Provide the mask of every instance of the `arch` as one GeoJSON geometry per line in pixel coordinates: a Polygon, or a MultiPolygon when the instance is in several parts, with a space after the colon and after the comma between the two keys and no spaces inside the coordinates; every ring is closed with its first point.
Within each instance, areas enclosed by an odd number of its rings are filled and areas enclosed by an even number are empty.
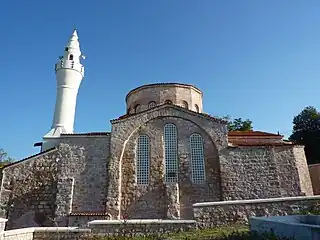
{"type": "Polygon", "coordinates": [[[195,106],[195,110],[198,114],[199,112],[199,107],[196,103],[194,106],[195,106]]]}
{"type": "Polygon", "coordinates": [[[177,135],[177,129],[175,125],[171,123],[169,123],[164,126],[164,144],[165,154],[164,158],[165,162],[165,182],[170,183],[179,181],[178,180],[178,156],[177,135]]]}
{"type": "Polygon", "coordinates": [[[166,99],[165,104],[172,104],[172,101],[171,100],[167,100],[166,99]]]}
{"type": "Polygon", "coordinates": [[[69,56],[69,60],[73,60],[73,54],[70,54],[69,56]]]}
{"type": "Polygon", "coordinates": [[[204,151],[203,138],[200,134],[196,133],[195,133],[190,136],[190,148],[191,158],[192,178],[192,182],[195,184],[200,184],[205,182],[206,178],[205,174],[205,170],[204,151]]]}
{"type": "Polygon", "coordinates": [[[154,101],[150,101],[148,104],[148,109],[150,109],[156,107],[156,102],[154,101]]]}
{"type": "Polygon", "coordinates": [[[182,107],[186,109],[188,109],[188,103],[186,101],[182,101],[182,107]]]}
{"type": "Polygon", "coordinates": [[[134,113],[139,113],[141,110],[141,106],[142,105],[138,104],[134,107],[134,113]]]}
{"type": "Polygon", "coordinates": [[[148,136],[146,135],[140,135],[137,140],[136,157],[136,161],[137,170],[136,168],[137,174],[137,184],[144,185],[150,184],[149,183],[149,179],[150,159],[150,141],[148,136]]]}
{"type": "MultiPolygon", "coordinates": [[[[220,141],[220,138],[215,138],[210,136],[209,132],[205,129],[198,123],[188,118],[188,116],[177,116],[171,112],[171,115],[160,115],[156,116],[152,114],[147,114],[144,122],[128,128],[129,132],[123,134],[127,136],[123,139],[122,146],[115,153],[117,157],[116,158],[112,157],[113,161],[118,161],[120,168],[120,176],[125,171],[126,167],[123,163],[125,157],[127,159],[126,151],[135,146],[131,144],[131,140],[133,136],[136,140],[140,136],[139,131],[141,130],[141,126],[143,126],[158,120],[162,122],[166,121],[166,119],[172,119],[172,116],[178,120],[180,119],[191,123],[195,126],[199,128],[199,131],[194,131],[194,133],[200,133],[203,139],[207,139],[205,143],[212,146],[214,150],[217,154],[214,163],[212,160],[211,155],[209,155],[209,159],[205,158],[205,170],[207,170],[207,164],[214,165],[216,166],[216,174],[215,172],[216,179],[211,179],[206,172],[207,181],[208,182],[204,183],[209,185],[204,188],[205,192],[207,188],[211,183],[215,186],[217,193],[213,198],[209,198],[208,202],[209,201],[217,201],[222,200],[221,183],[221,176],[219,175],[220,169],[220,164],[219,149],[217,145],[220,141]]],[[[182,216],[191,216],[192,208],[192,203],[189,204],[189,201],[184,198],[188,198],[189,194],[186,194],[185,197],[179,199],[184,206],[181,211],[182,216]]],[[[189,187],[194,186],[193,189],[197,189],[198,185],[192,183],[191,179],[189,179],[190,184],[185,186],[189,187]]],[[[120,208],[117,214],[121,215],[124,210],[120,208]]],[[[122,202],[122,190],[119,193],[119,198],[122,202]]],[[[121,180],[120,184],[120,188],[117,187],[117,189],[122,189],[123,182],[121,180]]],[[[152,160],[150,156],[150,168],[152,164],[153,158],[152,160]]],[[[162,162],[163,169],[165,174],[165,167],[162,162]]],[[[149,185],[153,181],[149,178],[149,185]]],[[[192,176],[191,169],[190,165],[190,177],[192,176]]],[[[153,174],[150,169],[149,176],[153,174]]],[[[141,135],[143,134],[148,135],[144,131],[141,135]]],[[[189,141],[190,136],[185,140],[189,141]]],[[[148,136],[150,140],[153,136],[148,136]]],[[[163,152],[163,158],[166,153],[163,152]]],[[[177,129],[177,126],[172,123],[173,124],[177,129]]],[[[179,164],[178,159],[177,162],[179,164]]],[[[150,145],[151,147],[151,140],[150,145]]],[[[151,155],[151,149],[150,152],[151,155]]]]}

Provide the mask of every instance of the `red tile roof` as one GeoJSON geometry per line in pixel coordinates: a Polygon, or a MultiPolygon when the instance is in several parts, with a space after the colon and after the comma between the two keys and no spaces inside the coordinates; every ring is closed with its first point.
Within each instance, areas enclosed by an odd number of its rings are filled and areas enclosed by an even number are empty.
{"type": "Polygon", "coordinates": [[[259,131],[230,131],[228,134],[229,137],[268,137],[266,136],[272,137],[276,137],[281,138],[284,136],[282,135],[271,133],[259,131]]]}
{"type": "Polygon", "coordinates": [[[253,146],[251,147],[256,146],[287,146],[298,145],[290,142],[238,142],[240,143],[238,143],[233,144],[232,142],[232,145],[237,146],[253,146]]]}
{"type": "Polygon", "coordinates": [[[107,214],[103,212],[72,212],[68,215],[73,216],[107,216],[107,214]]]}
{"type": "Polygon", "coordinates": [[[60,135],[63,136],[102,136],[100,135],[104,136],[107,136],[111,134],[110,132],[90,132],[86,133],[65,133],[60,135]]]}

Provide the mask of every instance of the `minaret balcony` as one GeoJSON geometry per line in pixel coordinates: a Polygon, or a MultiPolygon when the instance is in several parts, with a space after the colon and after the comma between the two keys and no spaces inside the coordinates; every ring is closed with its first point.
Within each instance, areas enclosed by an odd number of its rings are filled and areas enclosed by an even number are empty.
{"type": "Polygon", "coordinates": [[[55,64],[55,71],[57,71],[61,69],[73,69],[77,71],[78,71],[83,74],[84,72],[84,68],[82,64],[81,63],[77,63],[73,60],[60,60],[59,62],[55,64]]]}

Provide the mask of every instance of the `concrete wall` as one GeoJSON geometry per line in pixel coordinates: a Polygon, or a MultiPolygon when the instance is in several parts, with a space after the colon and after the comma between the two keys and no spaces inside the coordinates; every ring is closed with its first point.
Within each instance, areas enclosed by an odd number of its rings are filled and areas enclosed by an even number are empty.
{"type": "Polygon", "coordinates": [[[319,211],[320,209],[320,196],[310,196],[308,197],[298,197],[280,198],[266,199],[246,200],[205,203],[198,203],[194,204],[194,218],[197,222],[198,226],[202,228],[208,228],[215,227],[219,225],[234,224],[248,224],[248,218],[252,216],[268,216],[289,215],[300,214],[311,209],[319,211]]]}
{"type": "Polygon", "coordinates": [[[221,152],[220,163],[223,200],[230,200],[253,199],[265,198],[284,197],[309,195],[313,195],[310,178],[304,154],[301,154],[303,148],[290,145],[288,146],[259,146],[237,147],[229,147],[221,152]]]}
{"type": "Polygon", "coordinates": [[[313,190],[315,195],[320,195],[320,164],[311,164],[313,165],[309,165],[309,171],[312,183],[313,190]]]}

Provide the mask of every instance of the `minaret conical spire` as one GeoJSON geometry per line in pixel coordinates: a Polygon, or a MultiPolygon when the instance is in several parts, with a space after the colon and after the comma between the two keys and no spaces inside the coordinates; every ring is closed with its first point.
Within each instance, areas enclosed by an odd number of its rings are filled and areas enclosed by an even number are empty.
{"type": "Polygon", "coordinates": [[[71,48],[75,50],[79,50],[80,54],[81,54],[79,41],[77,40],[79,40],[78,36],[77,31],[75,28],[74,30],[66,46],[66,47],[71,48]]]}

